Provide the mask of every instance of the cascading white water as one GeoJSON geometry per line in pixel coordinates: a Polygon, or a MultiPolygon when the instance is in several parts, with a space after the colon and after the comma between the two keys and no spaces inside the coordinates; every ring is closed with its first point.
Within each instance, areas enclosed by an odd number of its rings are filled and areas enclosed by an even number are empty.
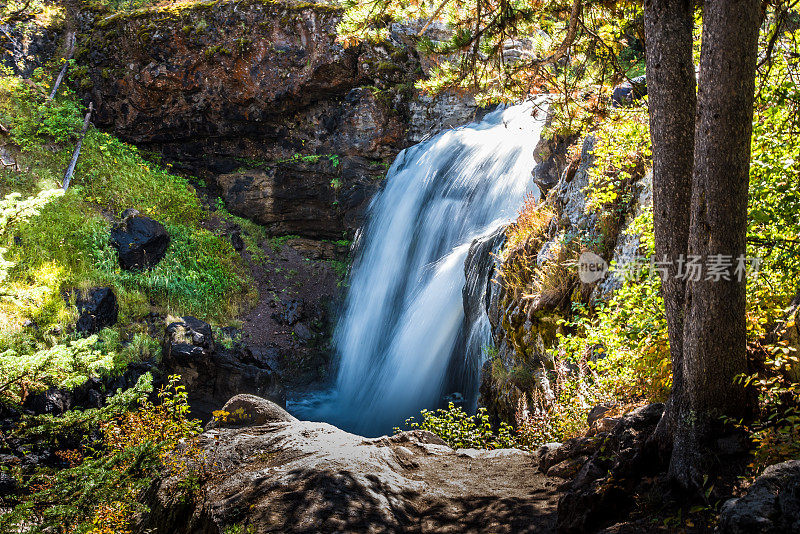
{"type": "Polygon", "coordinates": [[[464,262],[471,242],[514,218],[527,192],[535,189],[530,174],[534,166],[533,153],[544,121],[533,117],[533,103],[493,111],[483,121],[443,133],[401,152],[388,172],[386,188],[372,201],[351,275],[348,296],[333,338],[340,361],[335,390],[322,404],[297,410],[302,417],[323,419],[362,435],[376,435],[390,431],[421,409],[437,407],[443,392],[449,363],[460,338],[481,339],[465,325],[461,291],[465,285],[464,262]]]}

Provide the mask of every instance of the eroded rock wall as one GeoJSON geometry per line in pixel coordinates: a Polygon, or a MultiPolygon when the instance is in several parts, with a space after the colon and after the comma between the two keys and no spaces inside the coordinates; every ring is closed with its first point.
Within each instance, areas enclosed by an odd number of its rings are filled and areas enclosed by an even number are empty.
{"type": "Polygon", "coordinates": [[[552,394],[546,373],[555,365],[549,350],[557,344],[557,334],[564,332],[560,320],[569,318],[573,303],[587,303],[609,298],[621,284],[619,274],[611,273],[599,282],[581,283],[575,262],[582,252],[594,252],[610,264],[615,261],[621,264],[639,251],[638,235],[626,232],[630,224],[651,202],[652,175],[641,169],[634,171],[631,179],[620,185],[618,204],[599,213],[586,203],[596,139],[590,134],[580,141],[580,155],[568,158],[569,139],[543,139],[536,151],[540,163],[533,175],[538,179],[560,171],[558,180],[548,186],[539,208],[550,215],[543,227],[522,243],[506,247],[501,256],[500,265],[491,265],[497,272],[494,285],[487,293],[494,350],[481,373],[480,402],[496,419],[513,423],[518,407],[532,405],[531,391],[538,391],[546,401],[552,394]],[[516,288],[527,275],[530,287],[516,288]]]}
{"type": "Polygon", "coordinates": [[[77,48],[78,82],[86,99],[96,103],[95,124],[170,161],[182,172],[202,178],[223,198],[229,210],[265,225],[274,234],[292,234],[318,239],[338,239],[357,230],[370,197],[378,190],[389,165],[400,150],[439,129],[469,122],[479,111],[468,99],[445,96],[442,101],[419,98],[413,84],[424,72],[410,36],[399,26],[388,41],[345,46],[336,40],[343,9],[330,3],[258,0],[223,0],[145,9],[125,14],[85,11],[81,18],[87,32],[77,48]]]}

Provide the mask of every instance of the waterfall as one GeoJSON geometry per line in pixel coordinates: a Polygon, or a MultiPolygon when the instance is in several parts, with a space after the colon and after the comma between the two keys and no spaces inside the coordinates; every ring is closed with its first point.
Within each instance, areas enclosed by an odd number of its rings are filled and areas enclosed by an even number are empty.
{"type": "MultiPolygon", "coordinates": [[[[448,366],[465,358],[465,340],[487,339],[487,322],[479,317],[476,325],[466,325],[462,295],[465,284],[465,260],[472,241],[491,233],[514,218],[527,192],[532,190],[533,153],[544,121],[532,117],[533,103],[499,109],[487,115],[482,122],[447,131],[401,152],[388,172],[386,186],[371,203],[350,278],[350,286],[333,339],[340,362],[334,391],[320,404],[295,410],[300,416],[327,420],[348,430],[368,436],[388,432],[421,409],[438,407],[448,383],[448,366]]],[[[480,362],[470,366],[476,386],[480,362]]],[[[481,354],[481,348],[469,347],[470,354],[481,354]]]]}

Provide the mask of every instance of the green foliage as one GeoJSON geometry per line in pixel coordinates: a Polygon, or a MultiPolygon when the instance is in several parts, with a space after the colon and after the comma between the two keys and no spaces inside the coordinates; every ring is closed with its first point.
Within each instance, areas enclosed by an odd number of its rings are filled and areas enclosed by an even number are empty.
{"type": "MultiPolygon", "coordinates": [[[[71,188],[66,194],[50,186],[59,182],[72,152],[74,136],[81,127],[81,109],[75,96],[65,90],[53,101],[45,100],[35,82],[8,75],[0,77],[0,119],[20,146],[12,155],[23,172],[0,172],[0,192],[8,196],[0,204],[0,312],[0,351],[28,340],[40,345],[33,352],[62,343],[62,339],[46,339],[53,325],[66,332],[74,318],[74,310],[62,296],[74,289],[104,284],[113,286],[119,299],[123,326],[147,314],[152,306],[177,315],[195,314],[206,319],[227,321],[254,295],[240,259],[228,242],[201,227],[207,214],[189,181],[143,159],[137,149],[91,127],[86,137],[71,188]],[[153,271],[134,273],[120,271],[108,242],[108,214],[118,214],[131,207],[166,224],[173,238],[165,260],[153,271]],[[22,333],[21,326],[27,320],[35,321],[39,333],[22,333]]],[[[141,347],[145,352],[154,353],[151,348],[141,347]]],[[[34,79],[46,78],[41,72],[34,79]]]]}
{"type": "Polygon", "coordinates": [[[307,155],[302,155],[295,153],[290,158],[279,160],[275,163],[298,163],[315,164],[323,160],[328,160],[334,168],[339,166],[340,162],[339,156],[335,154],[307,155]]]}
{"type": "MultiPolygon", "coordinates": [[[[760,347],[765,353],[765,372],[757,373],[741,378],[746,386],[754,387],[759,394],[760,417],[744,429],[750,431],[755,446],[753,461],[750,467],[757,475],[767,466],[788,460],[800,458],[800,380],[798,374],[800,363],[796,347],[789,345],[785,340],[760,347]]],[[[788,323],[789,328],[794,327],[794,318],[788,323]]]]}
{"type": "Polygon", "coordinates": [[[800,31],[785,34],[780,43],[784,53],[774,53],[768,72],[763,73],[759,82],[753,125],[752,153],[750,179],[748,229],[748,255],[763,258],[759,277],[748,280],[748,325],[752,339],[763,335],[766,327],[782,315],[784,306],[797,290],[797,274],[800,270],[800,219],[796,216],[800,211],[800,182],[797,178],[800,173],[800,141],[794,133],[800,128],[800,91],[796,82],[800,67],[797,57],[800,52],[800,31]]]}
{"type": "MultiPolygon", "coordinates": [[[[106,532],[119,534],[129,532],[132,514],[143,509],[142,505],[136,503],[136,498],[160,473],[191,470],[192,461],[199,453],[198,449],[182,445],[200,431],[199,421],[188,419],[189,410],[186,391],[179,385],[179,377],[173,376],[159,394],[160,404],[154,405],[145,398],[140,398],[140,407],[135,411],[122,414],[101,424],[103,439],[102,445],[95,449],[87,447],[81,450],[64,451],[62,455],[71,466],[65,469],[38,468],[33,474],[23,477],[23,482],[30,492],[19,501],[11,512],[0,516],[0,525],[4,530],[15,531],[24,525],[27,533],[60,531],[68,524],[72,532],[106,532]]],[[[198,478],[191,473],[186,479],[198,478]]]]}
{"type": "MultiPolygon", "coordinates": [[[[405,421],[405,429],[409,430],[418,429],[430,431],[442,438],[449,446],[455,449],[462,448],[489,449],[514,448],[520,446],[514,436],[512,427],[505,423],[501,423],[499,428],[494,432],[485,408],[479,408],[477,415],[469,415],[460,406],[456,407],[453,403],[449,403],[448,408],[442,408],[435,410],[421,410],[422,421],[418,422],[411,418],[405,421]]],[[[400,428],[396,428],[395,433],[400,432],[400,428]]]]}
{"type": "Polygon", "coordinates": [[[106,376],[114,367],[116,353],[109,350],[98,334],[86,338],[73,340],[31,353],[18,353],[13,350],[8,350],[0,354],[0,373],[8,383],[0,385],[0,393],[11,394],[13,399],[19,399],[24,392],[43,390],[50,386],[70,389],[81,384],[91,377],[106,376]]]}
{"type": "Polygon", "coordinates": [[[642,6],[631,3],[583,3],[577,30],[573,35],[569,33],[571,5],[560,1],[464,2],[408,2],[401,0],[350,0],[339,30],[340,39],[347,47],[361,41],[387,42],[392,22],[425,21],[444,23],[453,30],[448,40],[434,41],[427,37],[418,38],[418,47],[422,53],[438,55],[426,77],[418,82],[418,87],[433,94],[451,90],[476,92],[479,103],[506,102],[536,93],[550,92],[557,94],[553,106],[560,110],[556,129],[563,132],[580,130],[588,122],[588,115],[601,111],[607,106],[607,95],[603,98],[603,87],[619,81],[642,66],[642,6]],[[508,50],[515,47],[526,48],[518,58],[508,50]],[[601,94],[585,98],[587,91],[597,92],[601,94]]]}
{"type": "Polygon", "coordinates": [[[589,173],[589,185],[586,189],[587,199],[587,209],[599,213],[615,209],[621,210],[619,197],[627,192],[625,186],[643,175],[645,164],[651,159],[649,124],[646,109],[637,108],[630,110],[615,110],[605,119],[593,133],[596,139],[595,147],[592,153],[594,161],[589,173]]]}
{"type": "Polygon", "coordinates": [[[193,315],[203,318],[232,317],[238,310],[237,306],[246,290],[245,281],[238,273],[238,259],[230,243],[225,239],[202,229],[168,224],[167,228],[171,238],[171,243],[166,255],[153,269],[145,271],[124,271],[118,265],[115,251],[111,247],[105,230],[95,232],[90,238],[90,250],[93,255],[96,268],[103,278],[115,286],[129,292],[141,292],[151,301],[178,315],[193,315]]]}

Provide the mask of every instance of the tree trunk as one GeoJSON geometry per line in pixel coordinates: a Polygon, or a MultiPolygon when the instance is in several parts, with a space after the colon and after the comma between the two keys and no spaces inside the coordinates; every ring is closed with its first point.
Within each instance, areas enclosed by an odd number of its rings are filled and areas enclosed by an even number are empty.
{"type": "Polygon", "coordinates": [[[707,453],[715,430],[720,428],[721,416],[736,418],[748,415],[750,403],[743,386],[734,384],[734,377],[746,372],[745,281],[738,279],[735,271],[737,258],[745,254],[750,156],[757,40],[761,16],[760,2],[756,0],[706,0],[705,6],[697,106],[688,254],[698,256],[704,269],[700,280],[687,282],[685,296],[682,385],[674,389],[675,404],[683,407],[676,421],[670,471],[673,478],[687,489],[702,485],[702,475],[712,469],[713,454],[707,453]],[[727,270],[729,280],[709,280],[708,266],[715,255],[723,255],[733,263],[727,270]]]}
{"type": "MultiPolygon", "coordinates": [[[[667,260],[671,266],[666,276],[662,275],[662,290],[668,327],[673,373],[673,390],[683,390],[683,315],[685,282],[677,276],[678,261],[686,255],[689,231],[690,195],[693,168],[694,132],[696,101],[696,86],[692,52],[693,8],[691,0],[647,0],[644,7],[648,101],[653,157],[653,180],[654,228],[657,260],[667,260]]],[[[674,421],[680,410],[675,404],[675,397],[671,396],[654,438],[665,456],[670,452],[674,421]]]]}

